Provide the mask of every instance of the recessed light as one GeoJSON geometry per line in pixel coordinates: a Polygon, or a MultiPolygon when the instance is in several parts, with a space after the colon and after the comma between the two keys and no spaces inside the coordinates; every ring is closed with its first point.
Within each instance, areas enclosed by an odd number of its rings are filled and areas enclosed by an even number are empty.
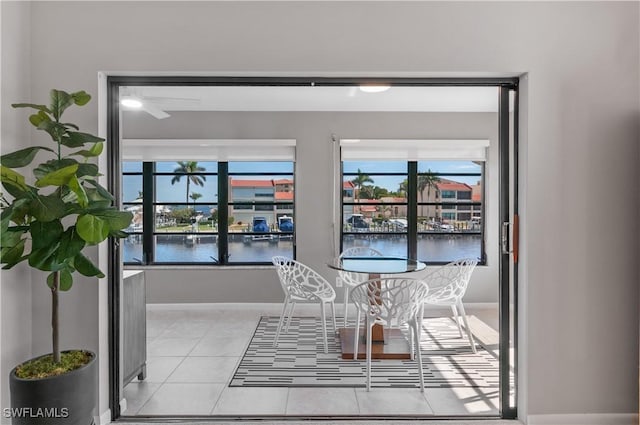
{"type": "Polygon", "coordinates": [[[142,102],[138,99],[131,97],[126,97],[121,100],[121,104],[126,107],[133,108],[140,108],[143,106],[142,102]]]}
{"type": "Polygon", "coordinates": [[[382,84],[363,84],[359,86],[359,88],[362,92],[373,93],[377,93],[386,91],[390,89],[390,85],[382,84]]]}

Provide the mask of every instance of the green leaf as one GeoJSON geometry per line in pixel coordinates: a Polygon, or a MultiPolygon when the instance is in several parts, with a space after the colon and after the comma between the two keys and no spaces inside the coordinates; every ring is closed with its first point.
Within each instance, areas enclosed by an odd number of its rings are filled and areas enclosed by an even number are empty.
{"type": "Polygon", "coordinates": [[[30,231],[32,238],[32,243],[33,249],[38,249],[58,243],[60,238],[62,235],[64,230],[62,224],[58,219],[53,221],[45,222],[35,221],[30,224],[30,231]]]}
{"type": "Polygon", "coordinates": [[[59,120],[60,116],[63,114],[64,110],[75,103],[74,98],[69,94],[61,90],[52,89],[50,92],[50,106],[51,112],[55,119],[59,120]]]}
{"type": "MultiPolygon", "coordinates": [[[[40,122],[37,126],[38,129],[46,131],[50,135],[54,141],[60,140],[63,145],[63,141],[66,137],[67,130],[65,126],[59,123],[54,122],[49,120],[50,121],[44,121],[40,122]]],[[[72,147],[79,147],[77,146],[69,146],[72,147]]]]}
{"type": "MultiPolygon", "coordinates": [[[[95,187],[96,190],[91,193],[90,199],[93,201],[97,201],[106,200],[110,201],[109,204],[114,200],[114,197],[103,187],[97,182],[92,180],[88,180],[87,183],[95,187]]],[[[88,189],[86,193],[89,193],[88,189]]]]}
{"type": "Polygon", "coordinates": [[[99,211],[92,211],[92,214],[96,216],[101,218],[107,222],[110,230],[119,230],[127,228],[130,224],[133,218],[133,214],[131,212],[123,211],[119,211],[112,207],[111,209],[99,211]]]}
{"type": "Polygon", "coordinates": [[[43,177],[52,172],[77,163],[79,167],[79,162],[72,158],[64,158],[60,160],[54,159],[50,160],[44,163],[39,164],[33,171],[34,176],[39,179],[43,177]]]}
{"type": "Polygon", "coordinates": [[[90,214],[86,214],[79,217],[76,224],[76,230],[81,238],[90,244],[96,244],[102,242],[108,237],[109,231],[108,221],[101,218],[90,214]]]}
{"type": "Polygon", "coordinates": [[[76,124],[70,123],[63,123],[61,124],[67,128],[72,128],[76,130],[79,130],[79,128],[76,124]]]}
{"type": "Polygon", "coordinates": [[[73,278],[70,271],[66,268],[61,269],[61,270],[50,273],[47,277],[46,282],[49,287],[53,289],[54,287],[54,280],[57,273],[58,277],[58,289],[62,291],[68,291],[72,286],[73,282],[73,278]]]}
{"type": "Polygon", "coordinates": [[[72,258],[82,251],[86,244],[84,240],[80,238],[76,231],[75,225],[65,231],[60,239],[60,246],[57,255],[57,261],[62,262],[72,258]]]}
{"type": "MultiPolygon", "coordinates": [[[[0,165],[1,182],[5,185],[9,185],[14,188],[20,191],[28,191],[28,187],[25,182],[25,178],[19,173],[3,165],[0,165]]],[[[15,196],[11,191],[10,193],[15,196]]]]}
{"type": "Polygon", "coordinates": [[[86,104],[90,101],[91,97],[89,94],[84,91],[80,91],[72,93],[71,92],[71,97],[72,97],[76,105],[81,106],[85,105],[86,104]]]}
{"type": "Polygon", "coordinates": [[[104,139],[87,133],[70,131],[68,133],[68,137],[71,143],[72,144],[64,143],[66,146],[73,147],[82,146],[88,143],[98,143],[104,141],[104,139]]]}
{"type": "Polygon", "coordinates": [[[52,121],[49,115],[45,112],[41,110],[38,113],[30,115],[29,120],[32,125],[38,128],[42,125],[45,125],[42,123],[48,123],[52,122],[52,121]]]}
{"type": "Polygon", "coordinates": [[[88,205],[88,200],[87,195],[83,187],[79,182],[76,176],[74,174],[68,182],[69,188],[76,194],[78,203],[82,208],[86,208],[88,205]]]}
{"type": "Polygon", "coordinates": [[[3,245],[0,251],[0,263],[5,264],[10,268],[21,261],[25,246],[25,239],[19,239],[16,243],[10,246],[5,246],[3,245]]]}
{"type": "Polygon", "coordinates": [[[12,221],[19,225],[24,224],[26,220],[29,213],[29,205],[30,199],[24,198],[19,199],[15,199],[10,206],[9,206],[2,211],[2,232],[6,231],[8,228],[9,221],[12,221]]]}
{"type": "Polygon", "coordinates": [[[57,186],[67,185],[71,178],[74,177],[78,169],[78,164],[74,164],[69,166],[68,166],[52,172],[41,178],[36,181],[36,187],[57,186]]]}
{"type": "Polygon", "coordinates": [[[37,147],[31,147],[20,150],[4,155],[0,158],[0,162],[3,166],[11,168],[17,168],[24,167],[32,162],[33,159],[39,150],[45,150],[56,153],[53,150],[45,147],[35,146],[37,147]]]}
{"type": "Polygon", "coordinates": [[[90,276],[88,277],[96,276],[100,278],[106,277],[90,260],[80,253],[74,257],[73,265],[78,272],[85,276],[90,276]]]}
{"type": "Polygon", "coordinates": [[[66,208],[64,202],[54,194],[46,196],[38,195],[30,201],[29,206],[32,216],[36,218],[37,221],[48,222],[63,217],[66,212],[66,208]]]}
{"type": "Polygon", "coordinates": [[[83,163],[78,165],[78,172],[75,174],[79,177],[90,176],[95,177],[99,175],[99,170],[97,165],[88,163],[83,163]]]}
{"type": "Polygon", "coordinates": [[[62,291],[67,291],[71,289],[73,282],[73,278],[69,270],[65,268],[65,269],[60,270],[59,285],[59,289],[62,291]]]}
{"type": "Polygon", "coordinates": [[[32,250],[29,256],[28,262],[30,266],[44,271],[55,271],[65,266],[57,261],[56,251],[59,245],[56,243],[37,249],[32,249],[32,250]]]}
{"type": "Polygon", "coordinates": [[[30,108],[49,113],[51,112],[47,106],[29,103],[17,103],[10,105],[14,108],[30,108]]]}
{"type": "Polygon", "coordinates": [[[72,155],[80,155],[84,157],[96,157],[100,155],[102,153],[104,144],[102,143],[104,142],[99,142],[95,144],[88,150],[82,150],[69,154],[72,155]]]}

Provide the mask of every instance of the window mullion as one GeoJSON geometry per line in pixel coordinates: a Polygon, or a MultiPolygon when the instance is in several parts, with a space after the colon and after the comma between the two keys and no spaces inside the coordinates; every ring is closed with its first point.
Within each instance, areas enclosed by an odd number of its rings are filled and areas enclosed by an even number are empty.
{"type": "Polygon", "coordinates": [[[152,264],[154,261],[154,244],[155,210],[154,206],[155,190],[155,185],[153,173],[156,165],[152,162],[143,162],[143,260],[143,264],[152,264]]]}
{"type": "Polygon", "coordinates": [[[229,254],[228,239],[229,214],[228,205],[229,183],[228,162],[218,162],[218,260],[219,264],[228,264],[229,254]]]}
{"type": "Polygon", "coordinates": [[[418,166],[416,161],[408,161],[407,208],[407,254],[408,258],[415,259],[417,258],[417,189],[417,174],[418,166]]]}

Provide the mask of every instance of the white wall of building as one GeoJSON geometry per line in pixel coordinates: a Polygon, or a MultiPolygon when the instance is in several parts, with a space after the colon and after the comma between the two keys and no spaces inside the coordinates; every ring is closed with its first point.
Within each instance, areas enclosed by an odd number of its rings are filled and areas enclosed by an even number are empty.
{"type": "MultiPolygon", "coordinates": [[[[501,75],[527,74],[521,153],[523,219],[520,293],[522,376],[520,414],[524,416],[591,414],[635,414],[638,408],[638,222],[639,52],[639,6],[637,2],[112,2],[51,2],[31,2],[31,89],[34,101],[42,100],[50,87],[97,92],[97,71],[278,75],[358,76],[501,75]],[[604,218],[600,205],[616,205],[604,218]]],[[[95,280],[77,281],[73,292],[65,295],[63,344],[96,347],[99,324],[96,312],[102,302],[95,280]]],[[[33,336],[35,352],[45,347],[48,313],[34,292],[33,336]]],[[[322,144],[307,144],[301,155],[323,159],[307,166],[308,176],[325,176],[329,159],[322,144]]],[[[300,258],[325,258],[325,245],[304,243],[318,235],[312,231],[299,233],[300,258]]],[[[71,118],[89,132],[97,129],[97,103],[71,118]]],[[[297,182],[322,193],[327,183],[318,178],[315,182],[297,182]]],[[[107,408],[106,382],[101,391],[101,412],[107,408]]],[[[298,200],[307,208],[317,209],[319,200],[298,200]]],[[[22,299],[22,293],[9,300],[3,290],[2,305],[22,299]]],[[[2,39],[15,34],[2,25],[2,39]]]]}

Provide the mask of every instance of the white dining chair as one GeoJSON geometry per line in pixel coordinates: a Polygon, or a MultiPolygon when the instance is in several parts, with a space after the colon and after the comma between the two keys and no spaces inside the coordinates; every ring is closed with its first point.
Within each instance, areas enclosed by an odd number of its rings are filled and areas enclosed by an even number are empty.
{"type": "Polygon", "coordinates": [[[469,326],[467,317],[462,300],[468,287],[471,276],[477,264],[477,259],[462,259],[449,263],[438,268],[419,277],[425,282],[429,289],[429,293],[425,300],[426,304],[438,306],[450,306],[461,338],[463,337],[459,316],[462,316],[462,318],[468,339],[473,353],[477,352],[472,332],[469,326]]]}
{"type": "MultiPolygon", "coordinates": [[[[343,285],[344,291],[344,299],[343,303],[344,309],[344,327],[346,327],[347,323],[349,299],[349,295],[350,289],[367,280],[370,276],[366,273],[359,273],[355,272],[339,271],[339,278],[343,285]]],[[[372,248],[366,247],[351,247],[342,252],[339,257],[341,259],[345,257],[383,257],[382,253],[372,248]]]]}
{"type": "Polygon", "coordinates": [[[417,359],[421,392],[424,392],[424,380],[420,344],[420,325],[421,321],[418,316],[421,312],[424,301],[428,294],[428,288],[422,280],[411,278],[386,277],[388,278],[371,279],[356,286],[351,290],[350,299],[356,305],[357,317],[354,338],[354,360],[358,357],[359,336],[360,322],[363,314],[365,318],[366,348],[366,389],[370,392],[371,382],[371,368],[372,328],[374,324],[389,325],[393,323],[399,326],[408,325],[410,332],[411,348],[417,359]]]}
{"type": "Polygon", "coordinates": [[[273,256],[272,261],[276,268],[285,297],[273,345],[277,346],[279,337],[286,319],[287,323],[284,332],[288,332],[296,303],[319,303],[321,310],[321,316],[324,347],[324,352],[328,353],[325,304],[329,304],[331,308],[334,333],[337,332],[335,317],[335,309],[334,302],[336,295],[334,290],[327,280],[314,270],[300,262],[281,256],[273,256]],[[287,313],[290,305],[290,311],[287,313]]]}

